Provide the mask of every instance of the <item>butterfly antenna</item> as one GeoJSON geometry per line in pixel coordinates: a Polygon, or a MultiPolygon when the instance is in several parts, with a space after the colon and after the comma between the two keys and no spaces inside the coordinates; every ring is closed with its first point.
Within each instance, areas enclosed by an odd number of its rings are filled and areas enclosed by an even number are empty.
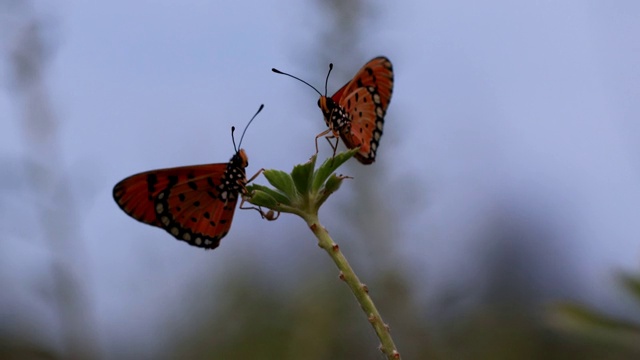
{"type": "MultiPolygon", "coordinates": [[[[262,110],[264,108],[264,104],[261,104],[259,108],[247,124],[244,129],[237,147],[235,145],[235,140],[234,143],[234,147],[236,151],[237,152],[241,145],[245,134],[249,126],[256,117],[262,110]]],[[[232,141],[233,139],[233,132],[236,128],[232,127],[232,141]]]]}
{"type": "Polygon", "coordinates": [[[232,142],[233,142],[235,152],[237,153],[238,151],[236,145],[234,136],[235,126],[232,126],[231,129],[232,142]]]}
{"type": "Polygon", "coordinates": [[[307,82],[297,77],[287,73],[281,71],[274,68],[272,68],[272,71],[275,73],[285,75],[293,78],[307,85],[313,89],[321,96],[323,95],[314,87],[307,82]]]}
{"type": "Polygon", "coordinates": [[[325,84],[325,98],[327,95],[327,88],[329,76],[333,68],[333,64],[331,62],[329,65],[329,69],[328,73],[326,77],[325,84]]]}

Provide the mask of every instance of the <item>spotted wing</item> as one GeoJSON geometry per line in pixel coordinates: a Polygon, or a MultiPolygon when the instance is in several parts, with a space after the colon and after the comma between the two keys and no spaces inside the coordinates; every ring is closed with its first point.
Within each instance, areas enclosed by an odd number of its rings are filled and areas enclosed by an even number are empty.
{"type": "Polygon", "coordinates": [[[221,199],[222,180],[228,163],[211,164],[181,167],[149,171],[131,176],[118,183],[113,190],[114,199],[121,209],[138,221],[164,229],[176,238],[195,246],[212,249],[217,247],[230,228],[237,201],[237,194],[229,194],[226,201],[221,199]]]}
{"type": "Polygon", "coordinates": [[[376,154],[383,131],[384,117],[391,98],[393,87],[393,72],[391,62],[385,57],[377,57],[370,61],[361,68],[353,79],[335,94],[332,98],[339,106],[343,108],[346,115],[350,120],[350,127],[341,128],[340,135],[348,148],[354,148],[360,146],[360,150],[355,156],[362,164],[372,164],[375,160],[376,154]]]}
{"type": "Polygon", "coordinates": [[[340,136],[347,148],[351,149],[359,146],[360,150],[354,155],[362,164],[370,164],[375,161],[376,153],[382,133],[384,119],[384,115],[379,104],[374,101],[375,94],[367,88],[358,88],[347,96],[344,100],[345,105],[344,110],[350,119],[350,127],[341,129],[340,136]]]}
{"type": "Polygon", "coordinates": [[[366,87],[373,87],[380,97],[380,105],[385,113],[392,95],[393,87],[393,70],[391,62],[385,57],[376,57],[364,65],[356,74],[351,81],[346,84],[331,97],[334,101],[344,107],[344,102],[349,94],[353,93],[356,89],[366,87]]]}

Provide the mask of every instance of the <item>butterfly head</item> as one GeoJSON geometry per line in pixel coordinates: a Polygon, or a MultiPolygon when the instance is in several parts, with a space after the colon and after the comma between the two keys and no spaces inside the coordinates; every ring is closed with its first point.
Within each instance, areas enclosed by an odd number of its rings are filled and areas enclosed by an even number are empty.
{"type": "Polygon", "coordinates": [[[245,169],[244,168],[248,167],[249,163],[248,162],[248,157],[244,149],[239,149],[234,155],[231,159],[229,163],[231,166],[238,167],[245,169]]]}
{"type": "Polygon", "coordinates": [[[330,123],[331,115],[333,111],[337,106],[336,102],[331,98],[326,96],[320,96],[319,100],[318,101],[318,105],[321,110],[323,113],[325,121],[326,122],[329,127],[330,123]]]}
{"type": "Polygon", "coordinates": [[[256,117],[262,110],[265,107],[262,103],[257,111],[247,124],[242,134],[239,142],[237,146],[236,145],[234,135],[235,127],[232,126],[231,132],[232,134],[232,141],[236,152],[229,162],[229,166],[241,167],[243,169],[248,166],[248,158],[244,149],[240,148],[245,134],[247,129],[252,122],[256,117]]]}

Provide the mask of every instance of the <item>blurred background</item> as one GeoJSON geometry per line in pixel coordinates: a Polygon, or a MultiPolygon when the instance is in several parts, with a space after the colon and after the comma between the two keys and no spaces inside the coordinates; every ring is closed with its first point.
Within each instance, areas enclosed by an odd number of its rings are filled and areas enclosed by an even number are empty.
{"type": "MultiPolygon", "coordinates": [[[[378,340],[347,287],[337,278],[337,270],[300,219],[285,214],[276,222],[263,221],[255,211],[236,211],[233,228],[216,251],[204,251],[175,240],[165,231],[138,223],[119,210],[110,193],[116,182],[134,173],[158,168],[228,161],[233,153],[230,126],[243,127],[262,102],[267,106],[248,131],[243,144],[250,158],[249,175],[263,167],[288,171],[314,154],[314,136],[325,129],[315,92],[299,82],[270,72],[272,67],[297,75],[322,90],[329,62],[335,66],[328,85],[330,95],[347,82],[366,61],[381,54],[391,58],[395,72],[395,86],[376,163],[366,167],[353,160],[339,171],[354,177],[322,207],[321,219],[367,286],[405,359],[623,359],[639,357],[638,349],[585,338],[554,326],[547,309],[558,301],[573,301],[620,320],[640,321],[640,309],[618,285],[616,273],[639,271],[640,207],[640,3],[636,1],[440,2],[396,2],[348,0],[263,2],[139,1],[0,0],[0,309],[0,359],[379,359],[378,340]]],[[[322,158],[331,155],[329,146],[320,141],[322,158]]]]}

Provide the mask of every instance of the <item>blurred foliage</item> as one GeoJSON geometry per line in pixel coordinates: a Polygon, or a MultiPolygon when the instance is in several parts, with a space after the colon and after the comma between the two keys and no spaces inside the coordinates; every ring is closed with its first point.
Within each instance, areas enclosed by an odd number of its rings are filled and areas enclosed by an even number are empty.
{"type": "MultiPolygon", "coordinates": [[[[441,296],[442,302],[427,302],[414,286],[415,280],[394,248],[394,240],[403,238],[402,214],[385,205],[385,194],[379,190],[391,181],[383,162],[365,170],[354,161],[348,172],[356,177],[359,185],[337,210],[331,225],[343,250],[350,248],[358,251],[348,253],[357,272],[364,268],[363,279],[389,326],[404,359],[635,359],[640,357],[640,323],[616,318],[574,303],[563,303],[554,308],[553,327],[547,326],[534,285],[529,284],[526,277],[505,278],[504,274],[512,275],[521,259],[510,253],[493,262],[507,265],[485,278],[499,279],[481,303],[440,316],[455,304],[471,296],[472,289],[464,288],[455,296],[441,296]]],[[[274,279],[260,267],[257,259],[248,257],[213,280],[205,283],[199,277],[188,290],[188,298],[177,313],[166,315],[167,341],[162,342],[155,358],[186,359],[377,359],[384,357],[376,348],[378,341],[351,294],[331,266],[319,268],[312,261],[288,271],[306,280],[293,284],[290,276],[274,279]]],[[[95,334],[98,330],[83,303],[87,301],[76,281],[82,267],[63,269],[52,267],[52,272],[61,279],[56,282],[57,296],[46,296],[32,284],[39,301],[54,309],[60,320],[29,323],[16,312],[19,307],[3,304],[0,331],[0,359],[47,359],[64,358],[73,353],[86,355],[75,358],[100,358],[95,334]],[[48,324],[59,338],[53,341],[40,335],[42,330],[34,325],[48,324]],[[10,321],[17,318],[27,329],[23,331],[10,321]]],[[[317,52],[310,62],[324,66],[339,56],[341,65],[333,76],[345,80],[365,60],[378,54],[365,54],[359,51],[362,36],[366,33],[363,18],[380,14],[367,1],[316,1],[329,20],[319,32],[319,42],[309,42],[317,52]]],[[[48,53],[36,36],[40,33],[38,22],[22,31],[24,50],[1,60],[14,65],[9,71],[14,91],[21,91],[15,103],[28,105],[29,94],[19,81],[31,84],[46,67],[48,53]]],[[[635,300],[640,302],[640,276],[621,276],[622,283],[635,300]]],[[[42,151],[37,133],[26,133],[25,142],[30,140],[35,154],[54,154],[48,142],[42,151]]],[[[5,18],[25,1],[0,0],[5,18]]],[[[283,235],[282,244],[313,237],[293,230],[283,235]]],[[[54,120],[45,126],[25,127],[32,130],[55,129],[55,116],[46,119],[36,112],[31,120],[54,120]]],[[[117,349],[123,344],[110,344],[107,354],[120,353],[120,358],[131,358],[131,349],[117,349]]],[[[325,256],[318,249],[308,245],[309,254],[287,254],[305,259],[325,256]]],[[[40,108],[55,108],[47,106],[25,106],[25,116],[40,108]]],[[[0,25],[0,39],[7,42],[9,31],[0,25]]],[[[322,125],[320,110],[309,104],[316,115],[318,123],[322,125]]],[[[68,208],[51,210],[69,218],[68,208]]],[[[48,241],[54,254],[58,246],[54,238],[48,241]]],[[[15,188],[7,187],[2,192],[15,195],[15,188]]],[[[385,138],[384,147],[392,148],[390,139],[385,138]]],[[[46,318],[31,311],[31,317],[46,318]]],[[[17,214],[4,212],[8,219],[17,214]]],[[[45,86],[38,95],[47,95],[45,86]]],[[[507,236],[508,240],[516,239],[517,234],[507,236]]],[[[316,78],[324,80],[324,74],[316,74],[316,78]]],[[[3,286],[5,293],[13,289],[3,286]]]]}
{"type": "MultiPolygon", "coordinates": [[[[554,327],[564,332],[578,341],[601,344],[601,346],[609,348],[613,351],[627,353],[636,358],[640,358],[640,322],[608,315],[601,311],[573,302],[562,302],[554,305],[550,311],[550,321],[554,327]]],[[[640,308],[640,275],[623,274],[617,277],[622,286],[640,308]]]]}
{"type": "MultiPolygon", "coordinates": [[[[260,275],[260,270],[244,262],[229,272],[235,275],[218,287],[212,287],[206,297],[224,299],[224,303],[217,303],[214,310],[204,317],[201,326],[185,332],[176,341],[177,346],[169,358],[214,359],[372,359],[383,357],[376,347],[379,342],[348,288],[339,280],[335,270],[319,272],[309,269],[297,269],[306,273],[308,280],[288,293],[280,286],[270,286],[274,281],[260,275]]],[[[405,346],[404,358],[433,358],[427,338],[424,323],[420,316],[416,316],[418,307],[405,296],[408,292],[401,280],[390,275],[384,280],[370,286],[372,294],[383,314],[398,323],[397,329],[392,326],[392,333],[399,336],[399,347],[405,346]],[[382,296],[393,292],[398,296],[382,296]]],[[[325,256],[320,251],[317,256],[325,256]]]]}

